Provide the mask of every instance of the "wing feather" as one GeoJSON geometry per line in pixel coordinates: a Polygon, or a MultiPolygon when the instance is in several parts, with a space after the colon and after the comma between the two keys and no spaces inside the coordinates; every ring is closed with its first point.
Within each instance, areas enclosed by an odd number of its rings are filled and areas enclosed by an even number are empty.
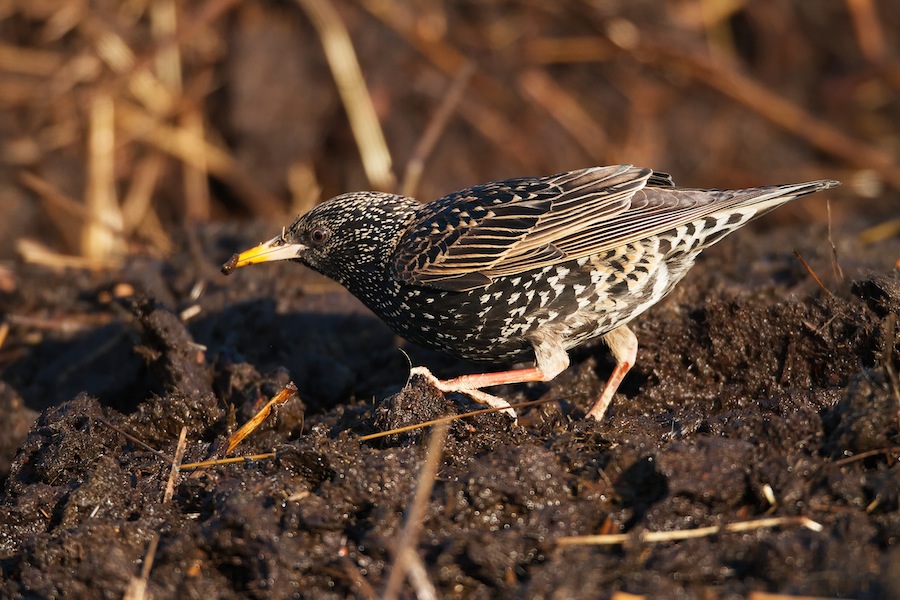
{"type": "Polygon", "coordinates": [[[454,291],[463,291],[487,285],[492,279],[594,254],[648,237],[718,212],[783,195],[785,188],[780,186],[733,191],[678,189],[668,175],[627,165],[584,169],[542,178],[517,179],[483,185],[457,192],[422,207],[419,217],[400,239],[394,253],[393,275],[405,283],[454,291]]]}

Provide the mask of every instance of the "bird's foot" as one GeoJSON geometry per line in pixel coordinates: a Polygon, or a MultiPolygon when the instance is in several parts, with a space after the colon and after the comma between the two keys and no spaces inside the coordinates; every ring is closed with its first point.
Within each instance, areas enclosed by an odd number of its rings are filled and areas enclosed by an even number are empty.
{"type": "Polygon", "coordinates": [[[410,378],[415,375],[422,377],[430,384],[443,393],[459,393],[468,396],[477,402],[492,408],[496,408],[510,416],[513,420],[514,424],[517,423],[517,415],[515,411],[507,401],[499,397],[487,393],[475,387],[466,387],[464,377],[450,380],[440,380],[424,366],[419,366],[411,369],[410,378]]]}

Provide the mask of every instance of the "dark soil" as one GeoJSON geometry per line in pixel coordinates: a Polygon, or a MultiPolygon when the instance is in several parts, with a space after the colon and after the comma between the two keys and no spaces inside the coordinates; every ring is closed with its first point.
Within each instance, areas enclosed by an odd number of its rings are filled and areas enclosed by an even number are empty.
{"type": "MultiPolygon", "coordinates": [[[[670,597],[741,597],[754,590],[835,597],[877,598],[900,597],[898,418],[900,276],[882,265],[900,251],[896,240],[868,250],[839,232],[837,245],[873,269],[824,293],[785,248],[793,248],[827,272],[831,252],[825,232],[784,227],[768,234],[749,227],[710,250],[676,292],[638,322],[639,361],[602,424],[581,419],[612,365],[602,345],[577,350],[571,368],[551,383],[500,388],[509,400],[548,398],[549,402],[522,411],[518,426],[499,413],[452,422],[415,549],[427,566],[427,575],[442,597],[607,597],[616,590],[670,597]],[[748,520],[764,516],[805,516],[824,526],[819,532],[795,524],[665,543],[641,543],[640,532],[681,530],[748,520]],[[598,533],[631,533],[631,542],[611,546],[557,546],[558,537],[598,533]]],[[[229,280],[213,271],[233,250],[265,236],[261,229],[199,231],[202,258],[184,251],[165,262],[135,260],[119,273],[55,273],[28,266],[17,270],[17,290],[3,306],[40,306],[47,317],[70,325],[53,329],[3,369],[3,493],[0,508],[0,596],[118,596],[138,573],[152,536],[160,538],[148,589],[155,597],[336,597],[377,595],[386,582],[426,450],[426,429],[363,442],[359,436],[461,412],[464,398],[445,399],[417,380],[403,390],[408,364],[393,335],[343,290],[293,263],[243,269],[229,280]],[[188,428],[185,463],[220,454],[224,438],[291,379],[301,391],[237,448],[238,455],[275,451],[275,457],[181,473],[171,501],[162,500],[179,431],[188,428]],[[200,313],[185,322],[178,313],[196,304],[200,313]],[[196,281],[206,284],[198,300],[189,295],[196,281]],[[116,299],[125,282],[135,294],[116,299]],[[121,431],[166,454],[153,453],[121,431]]],[[[425,361],[445,375],[473,368],[406,346],[414,363],[425,361]]]]}
{"type": "Polygon", "coordinates": [[[329,0],[353,44],[393,167],[379,179],[366,173],[353,130],[306,1],[70,2],[0,1],[0,598],[122,598],[143,572],[153,598],[382,598],[400,555],[418,557],[424,569],[402,581],[401,597],[483,598],[615,598],[617,591],[657,598],[737,599],[763,592],[833,598],[900,599],[900,200],[900,2],[846,0],[477,2],[329,0]],[[569,369],[551,382],[494,389],[511,402],[545,400],[520,411],[517,425],[502,413],[481,414],[452,422],[443,445],[430,447],[428,428],[371,439],[365,436],[479,408],[462,397],[444,397],[408,375],[411,362],[448,377],[480,368],[405,344],[339,286],[295,264],[266,264],[223,277],[217,269],[231,255],[271,236],[321,199],[357,189],[397,190],[418,157],[425,165],[414,195],[424,202],[476,183],[628,162],[672,173],[680,186],[731,188],[832,178],[843,187],[792,202],[711,248],[674,292],[633,324],[640,343],[637,362],[601,424],[582,419],[613,367],[602,344],[576,349],[569,369]],[[222,456],[229,436],[290,381],[300,390],[236,448],[234,456],[275,455],[181,472],[166,495],[179,434],[186,429],[185,464],[222,456]],[[780,525],[674,541],[648,541],[644,535],[747,522],[765,517],[786,518],[780,525]],[[439,451],[439,464],[413,538],[404,533],[423,465],[439,451]],[[623,533],[626,541],[610,545],[561,544],[561,537],[623,533]],[[448,116],[431,153],[416,150],[444,107],[448,116]],[[459,84],[459,104],[443,105],[459,84]]]}

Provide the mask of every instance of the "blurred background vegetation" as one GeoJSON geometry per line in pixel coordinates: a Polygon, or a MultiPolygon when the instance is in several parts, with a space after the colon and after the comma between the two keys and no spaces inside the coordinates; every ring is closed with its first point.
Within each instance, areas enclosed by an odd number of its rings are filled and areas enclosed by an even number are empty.
{"type": "MultiPolygon", "coordinates": [[[[900,4],[893,0],[573,0],[562,1],[326,0],[0,0],[0,259],[95,268],[114,266],[131,254],[165,257],[175,251],[174,234],[186,226],[237,219],[268,219],[279,226],[324,198],[362,188],[402,191],[426,200],[484,181],[624,162],[672,172],[680,185],[704,187],[747,186],[822,178],[843,179],[829,214],[836,222],[862,212],[881,227],[871,237],[896,235],[900,184],[900,4]]],[[[777,218],[826,220],[826,203],[809,201],[777,218]]]]}

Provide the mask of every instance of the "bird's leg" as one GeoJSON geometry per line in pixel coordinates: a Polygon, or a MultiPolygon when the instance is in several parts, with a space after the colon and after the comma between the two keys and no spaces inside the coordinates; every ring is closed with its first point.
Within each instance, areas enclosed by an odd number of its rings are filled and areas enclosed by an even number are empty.
{"type": "Polygon", "coordinates": [[[627,326],[623,325],[602,336],[616,361],[616,365],[611,374],[601,395],[592,406],[586,416],[598,421],[602,419],[618,388],[624,377],[635,363],[638,345],[637,338],[627,326]]]}
{"type": "Polygon", "coordinates": [[[478,402],[496,408],[501,408],[515,420],[517,415],[508,402],[496,396],[483,392],[481,388],[498,385],[542,381],[550,381],[568,366],[569,361],[567,353],[557,338],[544,335],[531,336],[536,358],[536,367],[496,372],[464,375],[448,380],[441,380],[436,377],[425,367],[416,367],[411,370],[410,375],[421,375],[443,393],[457,392],[466,395],[478,402]]]}
{"type": "Polygon", "coordinates": [[[411,369],[410,376],[415,375],[421,376],[442,393],[460,393],[470,397],[477,402],[491,407],[500,409],[516,421],[517,417],[515,411],[506,400],[480,390],[479,388],[502,384],[544,380],[542,372],[536,368],[525,369],[491,373],[466,375],[446,380],[440,380],[424,366],[419,366],[411,369]]]}

